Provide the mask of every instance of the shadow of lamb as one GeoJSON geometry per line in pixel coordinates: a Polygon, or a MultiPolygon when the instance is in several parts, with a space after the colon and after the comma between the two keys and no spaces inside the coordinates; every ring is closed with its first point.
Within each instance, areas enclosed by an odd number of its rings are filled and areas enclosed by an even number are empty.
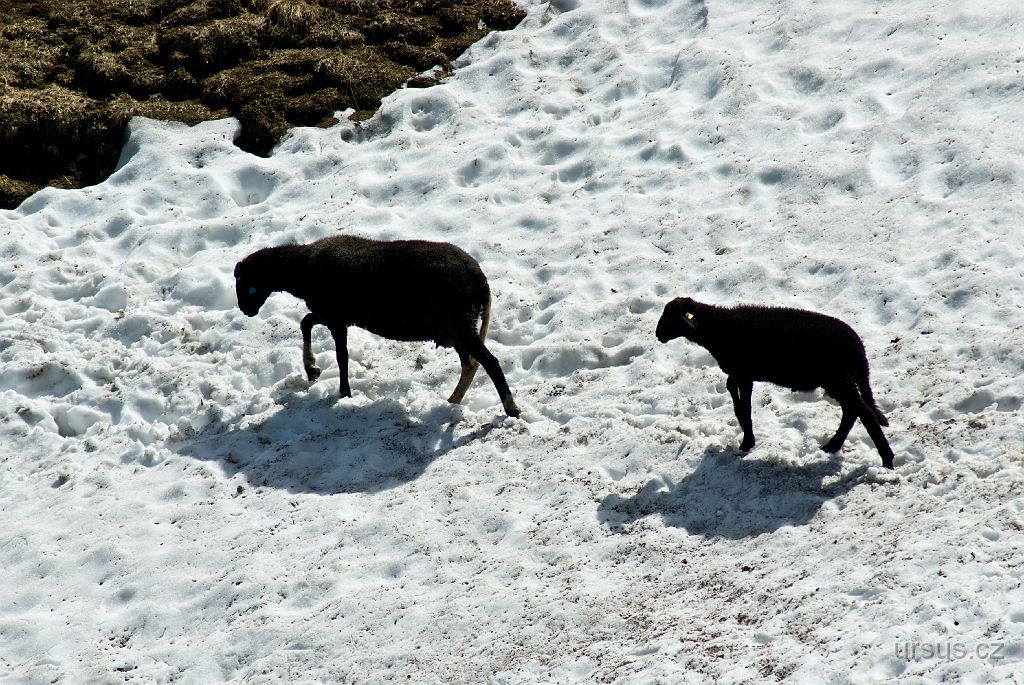
{"type": "Polygon", "coordinates": [[[693,534],[711,538],[742,539],[773,532],[785,526],[808,525],[826,501],[847,492],[861,482],[868,468],[861,465],[824,489],[824,479],[839,474],[842,461],[834,455],[828,461],[804,465],[791,465],[764,459],[744,459],[734,450],[710,447],[704,453],[696,469],[674,484],[659,478],[649,480],[634,496],[608,495],[599,505],[598,520],[615,532],[624,532],[627,525],[646,516],[659,515],[665,525],[684,529],[693,534]]]}

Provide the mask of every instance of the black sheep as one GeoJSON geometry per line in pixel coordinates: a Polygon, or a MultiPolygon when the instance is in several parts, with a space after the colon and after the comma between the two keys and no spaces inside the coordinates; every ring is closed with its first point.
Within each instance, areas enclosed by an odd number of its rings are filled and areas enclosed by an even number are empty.
{"type": "Polygon", "coordinates": [[[888,421],[876,405],[869,382],[869,370],[863,343],[854,330],[844,322],[826,315],[799,309],[755,306],[721,307],[701,303],[688,298],[677,298],[667,303],[656,330],[657,338],[663,343],[682,336],[707,349],[728,377],[727,387],[733,399],[735,413],[744,433],[740,450],[749,451],[755,444],[751,418],[751,394],[754,381],[766,381],[798,391],[809,391],[819,387],[839,402],[842,409],[841,423],[835,434],[821,449],[833,453],[840,449],[857,418],[861,419],[882,459],[883,467],[893,469],[893,453],[881,429],[888,421]]]}
{"type": "Polygon", "coordinates": [[[491,299],[488,282],[478,263],[469,254],[452,244],[417,240],[383,241],[338,235],[307,244],[265,248],[251,254],[236,264],[234,271],[239,308],[248,316],[255,316],[271,293],[284,290],[305,301],[310,311],[301,321],[304,367],[310,382],[321,375],[311,351],[311,329],[319,323],[328,327],[335,341],[337,358],[340,369],[340,395],[351,397],[348,375],[347,326],[354,325],[381,336],[398,341],[433,341],[439,346],[456,348],[463,371],[449,402],[460,404],[480,364],[494,383],[507,415],[516,417],[520,414],[499,364],[484,344],[489,320],[491,299]]]}

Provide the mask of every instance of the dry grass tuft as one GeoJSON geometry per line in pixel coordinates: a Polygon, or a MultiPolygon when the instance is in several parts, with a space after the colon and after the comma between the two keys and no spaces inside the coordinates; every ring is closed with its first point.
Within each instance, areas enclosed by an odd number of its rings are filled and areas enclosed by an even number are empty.
{"type": "Polygon", "coordinates": [[[288,31],[302,31],[306,30],[323,19],[326,13],[322,7],[303,0],[255,0],[254,7],[271,21],[288,31]]]}

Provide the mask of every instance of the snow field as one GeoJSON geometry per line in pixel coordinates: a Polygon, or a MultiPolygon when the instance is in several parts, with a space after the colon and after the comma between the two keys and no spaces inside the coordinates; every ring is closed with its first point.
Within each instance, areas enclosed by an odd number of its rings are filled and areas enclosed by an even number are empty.
{"type": "Polygon", "coordinates": [[[271,683],[338,682],[1019,683],[1024,653],[1022,426],[1024,240],[1021,234],[1023,10],[1014,3],[794,3],[564,0],[531,4],[524,24],[471,47],[442,86],[394,93],[370,122],[294,131],[267,160],[234,148],[235,123],[132,122],[119,171],[99,186],[76,191],[45,190],[0,218],[0,505],[7,534],[0,539],[0,682],[271,683]],[[479,259],[495,295],[490,340],[525,416],[508,420],[483,372],[459,408],[444,402],[459,376],[454,352],[350,332],[352,399],[338,400],[333,344],[323,328],[313,334],[320,381],[305,382],[300,357],[301,302],[275,294],[253,320],[236,310],[231,273],[235,261],[257,248],[340,233],[454,241],[479,259]],[[716,303],[760,302],[812,308],[844,318],[863,336],[897,461],[888,474],[859,423],[838,456],[817,449],[838,423],[838,408],[817,395],[755,385],[756,450],[743,457],[724,377],[706,352],[682,341],[660,346],[652,333],[665,301],[681,294],[716,303]],[[905,644],[964,644],[964,658],[927,658],[898,649],[905,644]],[[981,646],[998,647],[998,658],[979,658],[981,646]]]}

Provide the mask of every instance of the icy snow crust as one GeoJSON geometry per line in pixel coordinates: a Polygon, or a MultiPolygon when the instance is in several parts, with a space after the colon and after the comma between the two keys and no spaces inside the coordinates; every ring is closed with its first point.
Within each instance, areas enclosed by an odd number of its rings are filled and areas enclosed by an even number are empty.
{"type": "Polygon", "coordinates": [[[524,24],[473,46],[444,85],[397,92],[367,124],[296,130],[268,160],[234,148],[235,123],[132,123],[120,169],[105,184],[77,191],[46,190],[0,216],[0,569],[0,683],[614,682],[629,683],[1019,683],[1024,669],[1024,503],[1021,411],[1024,376],[1024,167],[1024,5],[1017,2],[791,3],[562,0],[531,4],[524,24]],[[313,340],[323,378],[310,386],[301,371],[298,300],[277,293],[252,320],[234,306],[234,261],[257,248],[337,234],[452,240],[479,259],[496,295],[489,343],[505,370],[526,420],[506,419],[490,382],[480,373],[462,408],[444,402],[459,376],[455,352],[350,333],[352,399],[338,400],[333,343],[321,327],[313,340]],[[864,339],[898,467],[888,474],[860,423],[839,456],[818,451],[838,424],[839,408],[814,395],[755,385],[756,449],[743,457],[724,377],[706,352],[681,340],[661,346],[652,335],[663,304],[679,294],[715,303],[771,303],[819,310],[848,320],[864,339]]]}

